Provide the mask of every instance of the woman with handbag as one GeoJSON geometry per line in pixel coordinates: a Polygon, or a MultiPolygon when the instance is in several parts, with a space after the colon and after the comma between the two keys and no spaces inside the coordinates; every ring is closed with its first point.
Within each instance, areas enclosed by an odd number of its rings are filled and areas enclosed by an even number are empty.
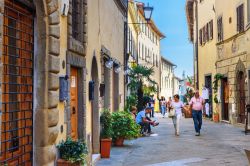
{"type": "Polygon", "coordinates": [[[184,109],[184,105],[182,101],[180,101],[179,97],[180,96],[176,94],[175,96],[174,94],[174,99],[171,103],[170,107],[169,116],[170,117],[172,118],[175,130],[175,135],[178,136],[179,136],[180,132],[180,122],[182,115],[182,110],[184,109]]]}

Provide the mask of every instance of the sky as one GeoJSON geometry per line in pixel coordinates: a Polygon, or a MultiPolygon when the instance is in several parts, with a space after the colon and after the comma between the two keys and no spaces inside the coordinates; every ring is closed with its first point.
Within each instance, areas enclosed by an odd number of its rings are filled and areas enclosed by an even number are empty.
{"type": "Polygon", "coordinates": [[[185,6],[186,0],[140,0],[144,3],[154,7],[152,18],[162,33],[163,32],[167,37],[161,41],[161,54],[166,58],[178,66],[175,70],[175,75],[181,78],[184,70],[187,76],[193,76],[193,46],[188,39],[188,31],[186,18],[185,11],[185,6]]]}

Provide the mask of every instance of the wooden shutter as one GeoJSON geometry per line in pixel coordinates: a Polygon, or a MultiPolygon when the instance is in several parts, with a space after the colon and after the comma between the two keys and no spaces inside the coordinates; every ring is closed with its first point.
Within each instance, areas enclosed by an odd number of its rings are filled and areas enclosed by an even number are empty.
{"type": "Polygon", "coordinates": [[[199,32],[199,41],[200,45],[202,45],[202,41],[203,43],[202,38],[202,29],[200,29],[199,32]]]}
{"type": "Polygon", "coordinates": [[[237,8],[237,32],[241,32],[244,31],[244,5],[243,4],[238,7],[237,8]]]}
{"type": "Polygon", "coordinates": [[[211,20],[209,24],[210,34],[210,40],[214,39],[213,38],[213,20],[211,20]]]}

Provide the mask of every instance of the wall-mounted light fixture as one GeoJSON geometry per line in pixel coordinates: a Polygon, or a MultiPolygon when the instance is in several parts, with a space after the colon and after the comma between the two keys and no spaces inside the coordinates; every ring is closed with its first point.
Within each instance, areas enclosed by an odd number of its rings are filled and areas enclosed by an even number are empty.
{"type": "Polygon", "coordinates": [[[117,66],[116,66],[114,70],[116,74],[117,73],[120,73],[121,71],[121,66],[119,65],[117,66]]]}
{"type": "Polygon", "coordinates": [[[109,69],[112,69],[114,63],[112,59],[109,59],[109,60],[105,62],[105,66],[109,69]]]}

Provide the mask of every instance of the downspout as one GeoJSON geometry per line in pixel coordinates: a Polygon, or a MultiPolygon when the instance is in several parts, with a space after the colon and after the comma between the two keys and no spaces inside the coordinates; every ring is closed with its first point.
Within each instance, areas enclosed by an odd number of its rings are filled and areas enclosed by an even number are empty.
{"type": "MultiPolygon", "coordinates": [[[[128,25],[128,7],[129,9],[128,4],[129,6],[128,1],[125,2],[127,3],[126,6],[127,6],[125,19],[124,24],[124,71],[128,70],[127,69],[128,64],[127,61],[128,58],[126,57],[128,56],[127,51],[128,51],[127,48],[127,41],[128,25]]],[[[127,91],[127,75],[124,75],[124,106],[126,105],[127,91]]]]}
{"type": "Polygon", "coordinates": [[[195,0],[195,4],[196,8],[195,9],[196,25],[196,35],[195,50],[196,66],[197,70],[196,75],[197,75],[196,88],[197,89],[199,89],[199,66],[198,59],[199,61],[198,56],[198,33],[199,35],[198,30],[198,2],[199,1],[195,0]]]}

